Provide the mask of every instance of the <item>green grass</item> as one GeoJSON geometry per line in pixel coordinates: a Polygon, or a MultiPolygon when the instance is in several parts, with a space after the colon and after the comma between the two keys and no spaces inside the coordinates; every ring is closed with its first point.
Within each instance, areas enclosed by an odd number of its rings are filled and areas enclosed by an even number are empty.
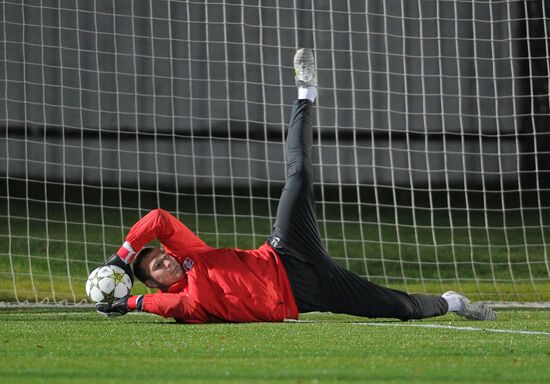
{"type": "Polygon", "coordinates": [[[185,382],[194,383],[344,383],[348,382],[399,383],[550,383],[550,335],[537,334],[491,333],[489,329],[542,331],[550,333],[550,311],[500,311],[496,322],[469,322],[452,315],[412,322],[374,321],[354,317],[325,314],[304,315],[302,323],[273,323],[182,325],[152,315],[138,314],[115,319],[106,319],[92,311],[48,311],[0,309],[0,378],[3,383],[111,383],[132,382],[165,383],[185,382]],[[472,331],[416,327],[430,324],[441,326],[486,328],[472,331]],[[382,323],[391,326],[372,326],[382,323]]]}

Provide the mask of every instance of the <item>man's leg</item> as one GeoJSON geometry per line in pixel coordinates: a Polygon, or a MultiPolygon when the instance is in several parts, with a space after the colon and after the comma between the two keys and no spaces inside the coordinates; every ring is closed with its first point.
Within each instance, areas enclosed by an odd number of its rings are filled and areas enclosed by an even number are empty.
{"type": "Polygon", "coordinates": [[[286,140],[287,158],[287,181],[280,198],[272,235],[268,240],[280,256],[288,275],[294,296],[300,312],[327,310],[321,290],[321,282],[318,275],[316,258],[310,255],[325,255],[325,251],[317,225],[312,179],[312,106],[317,94],[317,85],[313,52],[303,48],[297,52],[294,59],[295,73],[299,99],[294,104],[286,140]]]}
{"type": "Polygon", "coordinates": [[[297,302],[300,312],[325,311],[370,317],[384,317],[399,318],[404,320],[442,315],[447,312],[446,301],[439,296],[427,295],[409,295],[403,292],[376,285],[337,264],[329,255],[322,241],[317,223],[312,178],[311,149],[312,145],[312,127],[311,102],[307,100],[297,100],[294,105],[291,121],[286,143],[288,155],[287,167],[288,178],[280,199],[272,236],[269,241],[279,255],[288,274],[293,293],[297,302]]]}
{"type": "Polygon", "coordinates": [[[287,181],[280,198],[272,235],[268,240],[278,253],[288,274],[291,286],[300,312],[329,310],[325,303],[321,290],[321,282],[318,275],[317,266],[318,260],[310,255],[326,255],[317,224],[312,179],[311,149],[312,145],[312,124],[311,101],[306,99],[295,101],[286,142],[287,154],[287,181]]]}
{"type": "Polygon", "coordinates": [[[374,317],[418,318],[438,315],[446,312],[445,301],[436,296],[410,296],[404,293],[375,285],[336,264],[329,255],[322,241],[316,220],[314,194],[312,180],[312,114],[311,107],[316,94],[315,66],[312,52],[302,50],[297,53],[294,62],[300,99],[294,103],[291,120],[286,142],[287,154],[287,169],[288,177],[279,202],[273,233],[269,241],[279,254],[287,272],[293,292],[300,312],[319,311],[328,311],[374,317]]]}
{"type": "Polygon", "coordinates": [[[328,306],[331,312],[347,314],[372,318],[397,318],[402,320],[419,319],[442,315],[448,312],[449,307],[446,300],[442,297],[437,295],[417,294],[409,294],[405,292],[377,285],[337,264],[333,263],[328,269],[324,286],[324,293],[328,299],[328,306]]]}
{"type": "Polygon", "coordinates": [[[312,129],[311,102],[307,100],[297,100],[294,104],[290,128],[287,136],[286,145],[288,157],[287,162],[287,179],[280,198],[274,228],[273,238],[283,241],[293,240],[299,243],[308,242],[313,238],[313,242],[321,242],[316,220],[313,192],[311,155],[312,129]]]}
{"type": "Polygon", "coordinates": [[[301,99],[295,102],[286,143],[288,159],[287,163],[288,179],[282,192],[273,229],[273,234],[268,240],[280,256],[289,278],[292,290],[300,312],[325,311],[371,317],[386,317],[399,318],[404,320],[442,315],[448,311],[448,305],[443,297],[431,295],[413,295],[376,285],[337,264],[329,255],[322,241],[317,224],[312,179],[311,151],[312,147],[312,130],[311,95],[316,95],[316,82],[314,76],[314,63],[307,62],[314,59],[310,51],[300,56],[299,52],[294,59],[301,99]],[[307,86],[312,84],[311,79],[314,84],[313,90],[307,86]],[[303,82],[299,77],[308,80],[303,82]]]}

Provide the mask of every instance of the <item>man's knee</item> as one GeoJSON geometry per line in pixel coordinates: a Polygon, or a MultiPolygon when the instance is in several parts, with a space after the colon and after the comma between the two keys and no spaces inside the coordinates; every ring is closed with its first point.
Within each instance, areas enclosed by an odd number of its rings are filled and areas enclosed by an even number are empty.
{"type": "Polygon", "coordinates": [[[417,314],[417,312],[414,306],[410,301],[406,300],[400,300],[399,304],[398,304],[396,313],[395,317],[403,321],[406,321],[411,320],[417,318],[416,312],[417,314]]]}
{"type": "Polygon", "coordinates": [[[290,181],[307,183],[311,181],[311,167],[305,160],[299,159],[300,160],[289,161],[287,165],[288,180],[290,181]]]}

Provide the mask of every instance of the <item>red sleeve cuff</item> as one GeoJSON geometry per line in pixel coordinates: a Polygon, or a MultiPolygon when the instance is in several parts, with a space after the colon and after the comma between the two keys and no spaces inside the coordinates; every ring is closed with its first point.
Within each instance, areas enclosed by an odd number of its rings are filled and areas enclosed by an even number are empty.
{"type": "Polygon", "coordinates": [[[133,248],[131,244],[127,241],[126,240],[122,246],[121,246],[117,252],[117,255],[128,264],[132,263],[136,255],[136,253],[133,248]]]}
{"type": "Polygon", "coordinates": [[[120,258],[124,260],[128,256],[129,252],[124,246],[121,246],[117,252],[116,253],[120,258]]]}
{"type": "Polygon", "coordinates": [[[127,303],[128,309],[132,311],[136,310],[137,306],[137,299],[140,297],[138,296],[131,296],[130,298],[129,296],[127,303]]]}

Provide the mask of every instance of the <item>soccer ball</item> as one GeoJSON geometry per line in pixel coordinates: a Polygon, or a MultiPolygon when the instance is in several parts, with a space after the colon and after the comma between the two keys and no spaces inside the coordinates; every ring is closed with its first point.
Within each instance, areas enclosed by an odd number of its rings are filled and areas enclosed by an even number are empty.
{"type": "Polygon", "coordinates": [[[96,268],[95,270],[91,272],[86,283],[86,292],[90,299],[95,302],[107,302],[111,303],[115,300],[124,297],[128,295],[132,286],[131,279],[122,268],[114,265],[109,265],[96,268]]]}

